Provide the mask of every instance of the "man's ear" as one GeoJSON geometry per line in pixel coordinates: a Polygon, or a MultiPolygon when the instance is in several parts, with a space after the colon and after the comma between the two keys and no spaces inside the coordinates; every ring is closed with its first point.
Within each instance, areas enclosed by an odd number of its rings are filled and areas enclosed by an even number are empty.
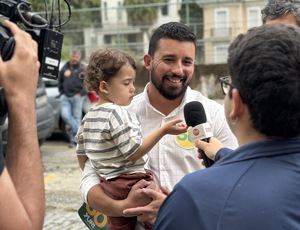
{"type": "Polygon", "coordinates": [[[103,81],[100,81],[99,87],[99,91],[100,93],[107,94],[108,93],[108,89],[107,82],[103,81]]]}
{"type": "Polygon", "coordinates": [[[145,68],[149,71],[151,71],[152,65],[152,59],[150,55],[149,54],[145,54],[144,57],[144,64],[145,68]]]}
{"type": "Polygon", "coordinates": [[[238,90],[234,88],[233,90],[232,88],[232,99],[231,97],[232,102],[232,106],[231,111],[229,115],[229,117],[231,120],[235,120],[239,117],[242,116],[245,110],[245,104],[244,104],[242,99],[238,90]]]}

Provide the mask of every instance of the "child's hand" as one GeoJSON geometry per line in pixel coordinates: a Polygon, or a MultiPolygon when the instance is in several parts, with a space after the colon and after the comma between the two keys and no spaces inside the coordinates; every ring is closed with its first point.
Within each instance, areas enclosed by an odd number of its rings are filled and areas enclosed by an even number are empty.
{"type": "Polygon", "coordinates": [[[165,133],[166,134],[179,135],[177,134],[185,133],[187,130],[188,126],[186,124],[180,123],[184,120],[178,119],[174,119],[176,120],[173,120],[167,123],[163,126],[165,133]]]}

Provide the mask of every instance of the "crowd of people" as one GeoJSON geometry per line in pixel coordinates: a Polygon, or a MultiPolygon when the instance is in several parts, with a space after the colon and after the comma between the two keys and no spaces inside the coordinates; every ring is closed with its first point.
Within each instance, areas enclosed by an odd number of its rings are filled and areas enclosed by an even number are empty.
{"type": "MultiPolygon", "coordinates": [[[[299,188],[300,144],[300,41],[299,16],[300,4],[293,1],[270,0],[262,12],[263,25],[249,30],[235,38],[228,50],[228,77],[220,80],[225,95],[224,107],[189,87],[194,72],[197,38],[187,25],[177,22],[169,22],[161,25],[154,31],[150,39],[148,53],[144,55],[144,64],[149,73],[149,82],[142,93],[134,96],[135,62],[129,55],[122,51],[106,49],[97,51],[85,68],[80,64],[81,52],[73,49],[69,61],[63,68],[59,77],[63,110],[73,130],[70,141],[70,148],[77,144],[76,151],[83,174],[80,186],[81,197],[89,206],[112,218],[117,226],[124,221],[135,221],[126,229],[299,229],[299,188]],[[198,141],[194,147],[180,141],[180,133],[186,131],[183,112],[185,104],[192,101],[198,101],[202,103],[214,135],[208,142],[198,141]],[[98,93],[99,101],[83,119],[75,112],[81,105],[81,98],[86,93],[83,82],[98,93]],[[133,172],[143,177],[133,179],[125,194],[121,198],[112,195],[115,191],[105,189],[121,179],[124,184],[133,172]],[[215,162],[210,168],[203,167],[197,148],[202,149],[215,162]],[[95,127],[96,122],[104,125],[95,127]],[[98,62],[102,57],[105,63],[98,62]]],[[[36,42],[25,32],[9,21],[4,21],[3,25],[11,31],[15,40],[14,55],[7,61],[0,60],[0,86],[4,88],[8,108],[9,126],[9,136],[5,159],[0,153],[0,195],[1,199],[0,218],[1,229],[42,229],[45,207],[45,198],[42,166],[37,138],[35,107],[34,102],[39,66],[36,42]],[[19,214],[12,219],[9,215],[12,211],[19,214]]]]}

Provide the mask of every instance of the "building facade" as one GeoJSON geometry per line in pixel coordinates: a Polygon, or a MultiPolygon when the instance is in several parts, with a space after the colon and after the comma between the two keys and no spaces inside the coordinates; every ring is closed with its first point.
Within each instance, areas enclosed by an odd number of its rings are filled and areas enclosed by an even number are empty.
{"type": "Polygon", "coordinates": [[[129,8],[133,10],[138,10],[144,7],[149,7],[154,6],[146,3],[142,5],[124,6],[123,0],[101,0],[101,15],[102,23],[97,27],[84,28],[85,54],[87,57],[95,48],[104,47],[119,48],[125,50],[135,57],[136,60],[142,60],[144,54],[147,53],[149,38],[153,30],[163,23],[171,21],[180,21],[179,11],[183,3],[193,2],[198,4],[203,10],[203,19],[200,23],[200,27],[194,24],[189,26],[193,29],[203,28],[203,38],[199,38],[197,44],[197,64],[225,64],[227,57],[227,49],[232,40],[239,34],[254,26],[258,26],[262,24],[261,19],[261,9],[266,5],[267,0],[167,0],[162,0],[162,2],[155,5],[157,8],[157,19],[151,22],[144,24],[132,23],[127,13],[129,8]]]}
{"type": "Polygon", "coordinates": [[[243,33],[252,27],[262,25],[261,14],[261,9],[266,5],[267,1],[247,0],[216,1],[212,0],[210,1],[203,1],[204,27],[204,36],[203,38],[204,42],[205,64],[213,64],[226,63],[228,54],[227,50],[230,43],[238,34],[243,33]]]}

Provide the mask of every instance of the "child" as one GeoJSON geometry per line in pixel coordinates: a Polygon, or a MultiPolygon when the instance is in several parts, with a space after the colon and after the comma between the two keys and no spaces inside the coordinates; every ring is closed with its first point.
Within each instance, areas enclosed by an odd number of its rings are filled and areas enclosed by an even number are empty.
{"type": "MultiPolygon", "coordinates": [[[[146,153],[166,134],[172,134],[176,135],[186,132],[187,128],[186,124],[178,124],[183,121],[178,119],[168,122],[146,137],[142,137],[141,129],[138,115],[129,111],[124,107],[130,104],[133,98],[135,90],[134,84],[136,75],[137,65],[131,56],[121,50],[111,49],[100,49],[91,54],[89,64],[83,72],[85,86],[88,91],[95,91],[99,97],[98,103],[92,107],[82,120],[81,125],[76,135],[77,149],[77,155],[80,166],[83,170],[85,161],[89,158],[92,166],[96,169],[100,177],[101,185],[106,194],[115,199],[125,199],[133,185],[139,180],[144,179],[149,181],[153,180],[152,173],[144,168],[147,158],[146,153]]],[[[108,217],[109,221],[109,229],[126,229],[131,230],[135,228],[136,222],[136,217],[127,218],[125,217],[108,217]]],[[[146,229],[151,229],[151,224],[145,223],[146,229]]]]}

